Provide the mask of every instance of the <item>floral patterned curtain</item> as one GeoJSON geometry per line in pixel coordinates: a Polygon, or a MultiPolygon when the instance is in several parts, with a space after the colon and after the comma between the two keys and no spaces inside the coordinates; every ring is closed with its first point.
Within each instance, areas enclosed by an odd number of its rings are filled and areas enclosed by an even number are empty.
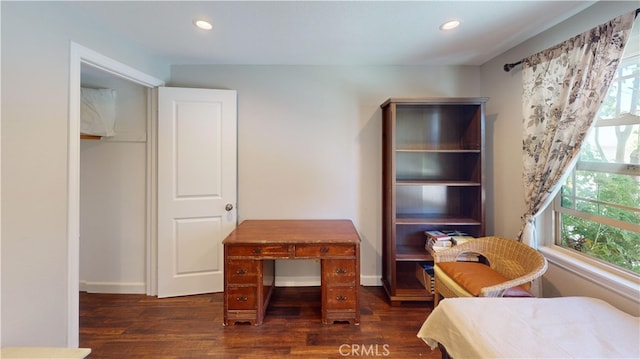
{"type": "Polygon", "coordinates": [[[525,225],[521,233],[521,241],[537,249],[537,241],[535,237],[535,219],[551,202],[562,185],[565,174],[576,159],[583,141],[594,120],[607,91],[621,57],[635,17],[635,11],[619,17],[544,51],[523,60],[522,67],[524,91],[523,102],[524,127],[523,140],[523,158],[526,213],[522,217],[525,225]]]}

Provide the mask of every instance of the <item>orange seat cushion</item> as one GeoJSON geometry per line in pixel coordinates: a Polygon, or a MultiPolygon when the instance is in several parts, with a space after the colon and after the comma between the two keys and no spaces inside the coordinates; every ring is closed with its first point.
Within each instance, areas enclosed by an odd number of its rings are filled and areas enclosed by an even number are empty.
{"type": "MultiPolygon", "coordinates": [[[[473,262],[440,262],[436,264],[445,274],[474,296],[479,296],[480,292],[482,288],[499,284],[510,280],[501,274],[495,271],[485,264],[473,262]]],[[[508,297],[532,297],[531,293],[522,286],[519,286],[508,289],[503,296],[508,297]]]]}

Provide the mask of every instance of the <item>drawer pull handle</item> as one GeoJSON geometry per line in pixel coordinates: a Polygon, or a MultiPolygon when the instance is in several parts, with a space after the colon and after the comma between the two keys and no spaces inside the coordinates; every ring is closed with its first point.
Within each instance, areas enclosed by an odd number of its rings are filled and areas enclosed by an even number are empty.
{"type": "Polygon", "coordinates": [[[242,268],[241,268],[237,270],[236,273],[238,275],[245,275],[247,272],[248,271],[242,268]]]}
{"type": "Polygon", "coordinates": [[[347,297],[345,296],[339,295],[341,296],[337,296],[336,299],[338,301],[342,301],[340,302],[347,300],[347,297]]]}
{"type": "Polygon", "coordinates": [[[344,268],[340,268],[336,270],[336,273],[340,275],[343,275],[347,273],[347,272],[344,268]]]}
{"type": "Polygon", "coordinates": [[[236,300],[239,302],[246,302],[248,298],[243,296],[239,297],[236,297],[236,300]]]}
{"type": "Polygon", "coordinates": [[[262,251],[262,249],[260,248],[253,248],[252,253],[253,251],[253,254],[257,255],[261,253],[262,251]]]}
{"type": "Polygon", "coordinates": [[[327,247],[322,247],[321,249],[320,247],[320,252],[323,254],[327,254],[329,252],[329,248],[327,247]]]}

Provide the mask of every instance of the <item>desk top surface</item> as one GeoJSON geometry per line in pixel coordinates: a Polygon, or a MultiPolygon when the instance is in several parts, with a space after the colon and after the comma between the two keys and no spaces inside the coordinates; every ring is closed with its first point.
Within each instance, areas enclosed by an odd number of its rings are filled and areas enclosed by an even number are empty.
{"type": "Polygon", "coordinates": [[[223,242],[223,244],[263,244],[278,243],[282,244],[295,243],[324,243],[347,244],[356,244],[360,242],[359,236],[353,224],[350,220],[245,220],[238,225],[235,230],[230,233],[223,242]]]}

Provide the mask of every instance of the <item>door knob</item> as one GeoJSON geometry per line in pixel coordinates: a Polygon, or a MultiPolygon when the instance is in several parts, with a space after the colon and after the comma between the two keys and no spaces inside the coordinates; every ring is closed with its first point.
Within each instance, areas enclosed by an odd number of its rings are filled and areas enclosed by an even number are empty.
{"type": "Polygon", "coordinates": [[[232,204],[231,203],[227,203],[225,207],[226,212],[227,211],[231,211],[234,208],[232,204]]]}

